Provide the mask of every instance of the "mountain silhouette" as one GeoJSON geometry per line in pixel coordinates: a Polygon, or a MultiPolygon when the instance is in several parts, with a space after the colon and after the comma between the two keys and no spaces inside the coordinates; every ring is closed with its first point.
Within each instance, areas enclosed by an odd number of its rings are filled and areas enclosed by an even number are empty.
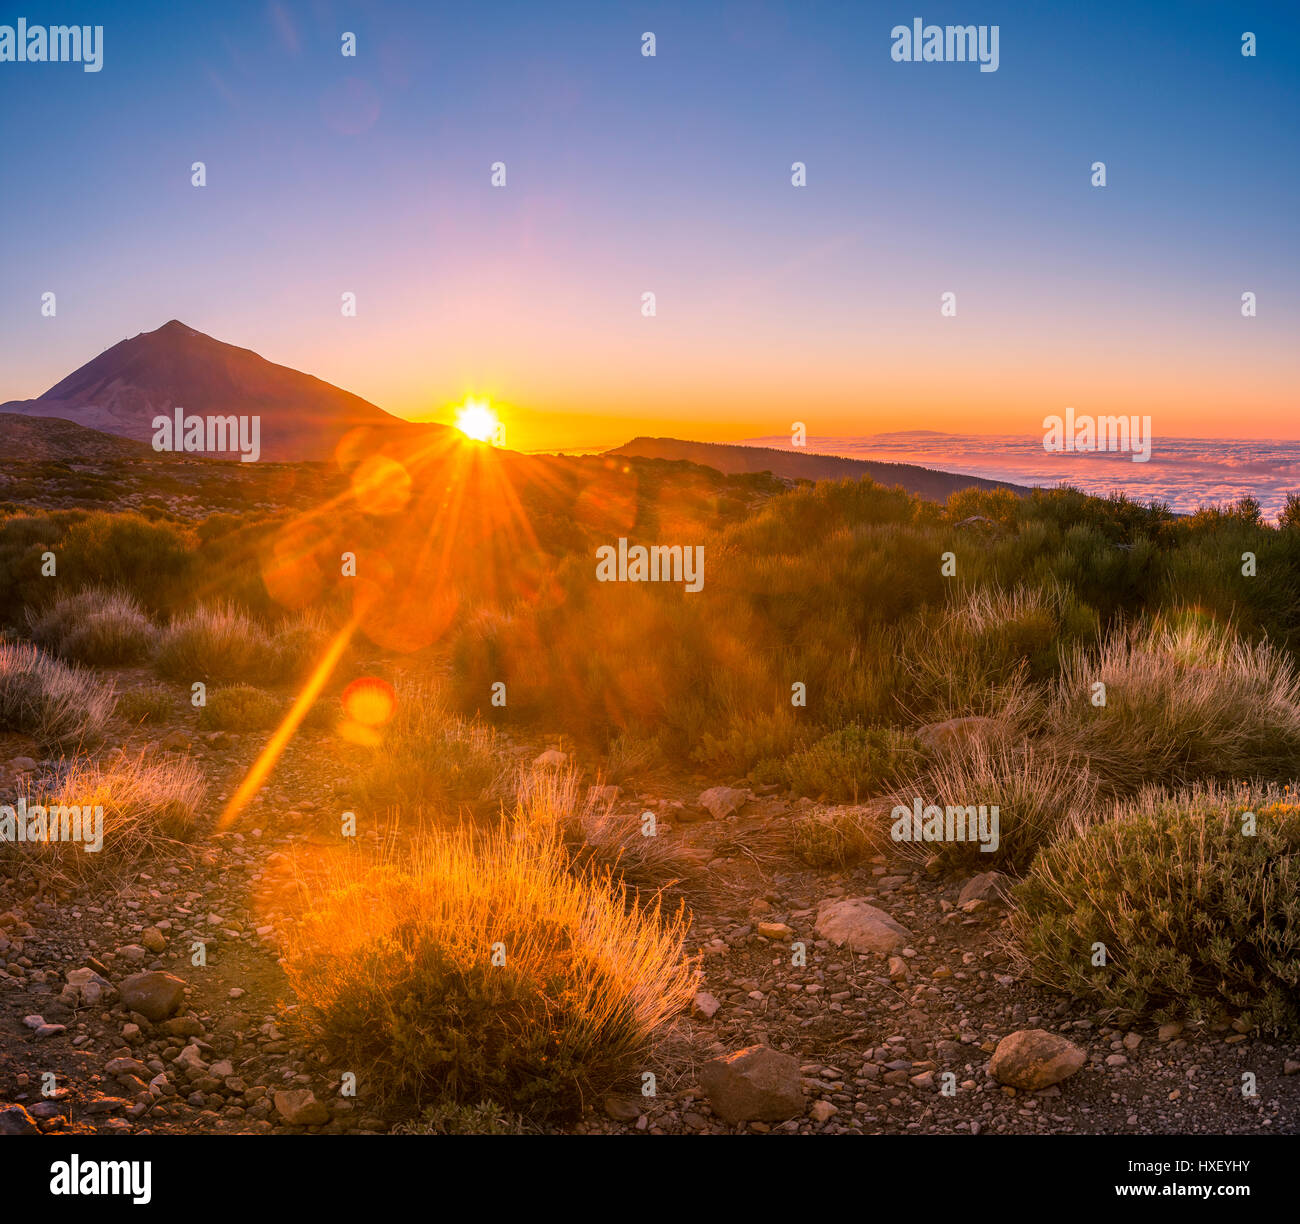
{"type": "Polygon", "coordinates": [[[343,436],[356,429],[426,433],[447,430],[445,426],[413,424],[388,413],[360,397],[300,371],[267,360],[253,351],[225,343],[173,319],[158,329],[122,341],[79,368],[36,399],[0,404],[0,412],[36,417],[61,418],[92,429],[151,444],[156,415],[172,417],[178,407],[188,416],[260,416],[261,459],[274,461],[329,460],[343,436]]]}
{"type": "Polygon", "coordinates": [[[910,464],[855,459],[796,450],[785,450],[736,444],[695,442],[669,438],[638,437],[624,445],[606,453],[618,456],[688,462],[712,468],[725,474],[768,472],[787,479],[812,481],[867,478],[889,487],[897,485],[928,500],[945,501],[952,493],[965,488],[1006,489],[1020,495],[1030,492],[1028,487],[980,477],[960,475],[910,464]]]}

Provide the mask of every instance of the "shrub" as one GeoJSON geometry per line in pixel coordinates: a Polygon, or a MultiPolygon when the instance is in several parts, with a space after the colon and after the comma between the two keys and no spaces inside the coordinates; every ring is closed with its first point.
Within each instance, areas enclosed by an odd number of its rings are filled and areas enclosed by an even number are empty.
{"type": "Polygon", "coordinates": [[[194,558],[187,530],[171,523],[151,522],[137,514],[96,511],[71,524],[58,548],[60,575],[80,584],[100,584],[126,590],[144,606],[156,612],[169,607],[186,587],[194,558]]]}
{"type": "Polygon", "coordinates": [[[281,625],[271,638],[266,679],[280,682],[297,683],[306,679],[324,656],[332,636],[320,615],[304,614],[281,625]]]}
{"type": "Polygon", "coordinates": [[[733,710],[722,734],[704,733],[697,748],[692,753],[692,759],[711,768],[738,774],[747,772],[761,763],[782,759],[790,752],[803,746],[808,738],[807,728],[801,726],[790,707],[746,716],[733,710]]]}
{"type": "Polygon", "coordinates": [[[93,675],[49,657],[32,645],[0,643],[0,730],[32,735],[43,748],[95,743],[102,739],[104,726],[113,712],[115,702],[112,685],[104,685],[93,675]]]}
{"type": "Polygon", "coordinates": [[[337,1064],[356,1069],[384,1100],[487,1102],[538,1118],[570,1119],[579,1115],[583,1103],[634,1069],[660,1026],[693,996],[698,975],[683,958],[686,920],[625,902],[623,892],[599,877],[573,874],[557,840],[496,833],[476,841],[463,831],[418,840],[408,858],[337,878],[311,890],[305,909],[287,930],[285,968],[299,1001],[294,1023],[337,1064]],[[505,945],[504,963],[493,964],[493,944],[505,945]]]}
{"type": "Polygon", "coordinates": [[[878,810],[856,807],[813,808],[798,814],[791,820],[789,832],[791,848],[795,855],[807,865],[817,868],[843,868],[888,847],[889,840],[878,810]]]}
{"type": "Polygon", "coordinates": [[[491,1102],[481,1102],[475,1106],[444,1103],[422,1110],[418,1121],[397,1124],[393,1129],[392,1134],[419,1135],[517,1135],[530,1133],[526,1120],[515,1114],[507,1113],[491,1102]]]}
{"type": "Polygon", "coordinates": [[[574,870],[588,872],[594,868],[605,872],[622,885],[658,892],[679,887],[693,876],[692,864],[663,837],[643,835],[640,811],[616,815],[614,800],[599,797],[582,783],[580,773],[574,768],[554,769],[533,767],[516,776],[513,821],[520,835],[534,838],[540,835],[557,837],[567,853],[574,870]]]}
{"type": "Polygon", "coordinates": [[[282,703],[265,691],[252,686],[242,684],[215,690],[208,694],[205,706],[199,710],[198,725],[205,730],[222,730],[238,732],[261,730],[277,725],[282,713],[282,703]]]}
{"type": "Polygon", "coordinates": [[[39,779],[27,798],[28,806],[78,806],[85,809],[103,808],[103,846],[98,852],[88,853],[77,843],[50,842],[40,847],[40,864],[74,878],[85,878],[100,871],[126,869],[163,848],[164,843],[189,837],[193,833],[205,787],[199,768],[187,759],[169,754],[152,756],[142,753],[134,758],[121,753],[104,763],[79,756],[48,777],[39,779]]]}
{"type": "Polygon", "coordinates": [[[824,736],[810,747],[791,756],[780,769],[789,785],[798,792],[813,796],[824,795],[831,800],[856,803],[860,798],[889,788],[903,776],[923,767],[927,754],[913,735],[887,727],[863,727],[851,724],[824,736]]]}
{"type": "Polygon", "coordinates": [[[154,657],[154,665],[163,677],[182,682],[221,680],[241,680],[262,675],[270,662],[273,648],[263,629],[232,604],[202,605],[173,620],[163,632],[154,657]]]}
{"type": "Polygon", "coordinates": [[[1211,785],[1172,796],[1147,792],[1120,808],[1111,820],[1071,830],[1043,851],[1026,878],[1013,891],[1012,928],[1023,968],[1038,982],[1134,1016],[1209,1021],[1226,1009],[1250,1014],[1264,1031],[1296,1033],[1300,1025],[1300,807],[1275,789],[1231,794],[1211,785]],[[1243,834],[1243,811],[1254,812],[1258,828],[1254,837],[1243,834]],[[1096,943],[1106,945],[1106,965],[1094,965],[1096,943]]]}
{"type": "Polygon", "coordinates": [[[923,862],[934,856],[945,866],[977,866],[982,870],[994,867],[1019,873],[1028,867],[1038,849],[1067,821],[1086,822],[1096,804],[1096,783],[1083,765],[1043,750],[1003,742],[991,744],[979,739],[968,742],[961,754],[942,754],[927,776],[920,776],[895,791],[893,804],[914,813],[917,797],[923,809],[932,805],[944,809],[946,819],[949,809],[956,809],[955,821],[983,806],[991,819],[996,806],[998,825],[997,848],[986,853],[977,841],[901,841],[898,848],[904,855],[923,862]]]}
{"type": "Polygon", "coordinates": [[[983,587],[961,592],[943,608],[928,610],[897,633],[897,652],[904,661],[908,709],[915,715],[939,719],[971,715],[1005,715],[1024,701],[1025,683],[1056,676],[1059,646],[1086,631],[1095,634],[1096,618],[1089,610],[1074,603],[1061,587],[1053,582],[1041,587],[1019,586],[1009,591],[983,587]]]}
{"type": "Polygon", "coordinates": [[[1110,634],[1095,656],[1077,650],[1063,669],[1047,718],[1047,731],[1067,753],[1086,760],[1091,771],[1117,792],[1132,792],[1148,784],[1184,785],[1200,779],[1264,778],[1285,779],[1300,773],[1300,678],[1288,657],[1267,643],[1247,644],[1230,631],[1186,618],[1180,623],[1135,628],[1110,634]],[[1091,704],[1094,683],[1105,684],[1105,706],[1091,704]]]}
{"type": "Polygon", "coordinates": [[[501,789],[504,771],[498,756],[496,731],[475,721],[467,721],[448,712],[435,691],[417,682],[398,690],[396,715],[383,730],[383,739],[371,764],[362,773],[355,786],[359,800],[376,810],[399,804],[440,807],[461,802],[474,803],[487,800],[501,789]]]}
{"type": "Polygon", "coordinates": [[[145,657],[153,641],[154,628],[133,598],[124,591],[88,587],[76,594],[60,597],[48,608],[39,612],[27,611],[33,641],[64,658],[91,665],[111,665],[135,663],[145,657]]]}
{"type": "Polygon", "coordinates": [[[173,693],[164,686],[156,684],[129,690],[120,695],[117,700],[116,714],[132,724],[161,721],[174,711],[176,701],[173,693]]]}

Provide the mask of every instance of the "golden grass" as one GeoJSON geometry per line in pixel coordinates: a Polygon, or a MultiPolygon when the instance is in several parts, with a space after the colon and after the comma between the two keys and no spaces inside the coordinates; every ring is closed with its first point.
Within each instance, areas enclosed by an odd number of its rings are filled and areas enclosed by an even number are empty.
{"type": "Polygon", "coordinates": [[[371,864],[340,862],[303,892],[295,922],[287,923],[284,967],[300,1000],[296,1019],[339,1066],[357,1071],[362,1086],[384,1099],[494,1101],[504,1107],[544,1116],[572,1115],[589,1096],[636,1069],[654,1036],[694,994],[698,972],[684,955],[687,918],[626,900],[623,891],[599,873],[575,873],[558,837],[534,824],[524,836],[517,825],[478,837],[465,829],[420,837],[405,852],[371,864]]]}

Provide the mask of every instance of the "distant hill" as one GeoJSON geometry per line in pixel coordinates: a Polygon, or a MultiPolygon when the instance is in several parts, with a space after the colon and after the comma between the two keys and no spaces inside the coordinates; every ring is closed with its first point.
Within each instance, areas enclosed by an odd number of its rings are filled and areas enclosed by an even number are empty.
{"type": "Polygon", "coordinates": [[[945,501],[954,492],[966,488],[1007,489],[1021,496],[1031,491],[1028,487],[990,479],[954,474],[915,465],[861,460],[799,451],[728,444],[693,442],[669,438],[639,437],[607,453],[630,457],[684,461],[709,467],[726,474],[769,472],[780,477],[797,480],[858,479],[867,478],[890,487],[897,485],[928,500],[945,501]]]}
{"type": "Polygon", "coordinates": [[[260,417],[261,458],[273,461],[322,460],[330,458],[339,440],[351,430],[368,427],[382,432],[390,427],[427,436],[447,431],[446,425],[414,426],[355,395],[312,376],[269,361],[250,350],[229,345],[173,320],[156,330],[121,341],[69,375],[36,399],[0,404],[0,413],[62,418],[109,434],[152,443],[154,416],[171,415],[178,406],[191,416],[236,415],[260,417]]]}
{"type": "Polygon", "coordinates": [[[148,444],[107,434],[60,418],[30,416],[9,412],[0,412],[0,457],[30,461],[98,461],[111,458],[149,458],[155,454],[148,444]]]}

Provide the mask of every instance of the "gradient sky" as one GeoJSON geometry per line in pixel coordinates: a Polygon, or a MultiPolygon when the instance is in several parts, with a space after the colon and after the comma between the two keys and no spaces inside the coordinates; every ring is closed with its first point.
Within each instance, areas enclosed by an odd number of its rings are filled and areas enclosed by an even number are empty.
{"type": "Polygon", "coordinates": [[[1300,189],[1300,7],[1294,3],[1127,3],[845,2],[629,4],[167,3],[3,3],[0,22],[103,24],[104,68],[0,63],[0,399],[34,397],[110,344],[173,319],[341,385],[400,415],[441,419],[468,393],[502,403],[512,448],[599,446],[649,432],[722,440],[783,433],[801,419],[815,438],[912,428],[1035,435],[1048,412],[1150,413],[1156,435],[1300,438],[1300,189]],[[936,23],[1000,25],[1000,68],[892,62],[890,29],[917,16],[936,23]],[[958,318],[940,317],[940,293],[958,293],[958,318]],[[56,320],[38,314],[43,291],[59,294],[56,320]],[[1090,187],[1092,161],[1107,162],[1109,187],[1090,187]],[[1240,294],[1258,294],[1259,318],[1241,318],[1240,294]],[[358,294],[358,318],[340,317],[341,292],[358,294]],[[358,34],[358,58],[339,55],[342,31],[358,34]],[[507,162],[508,187],[491,188],[489,166],[507,162]],[[207,162],[208,187],[190,186],[192,161],[207,162]],[[1244,29],[1259,36],[1256,59],[1239,54],[1244,29]],[[808,164],[808,187],[790,186],[794,160],[808,164]],[[644,290],[657,293],[658,317],[641,317],[644,290]],[[657,57],[639,54],[645,30],[657,34],[657,57]]]}

